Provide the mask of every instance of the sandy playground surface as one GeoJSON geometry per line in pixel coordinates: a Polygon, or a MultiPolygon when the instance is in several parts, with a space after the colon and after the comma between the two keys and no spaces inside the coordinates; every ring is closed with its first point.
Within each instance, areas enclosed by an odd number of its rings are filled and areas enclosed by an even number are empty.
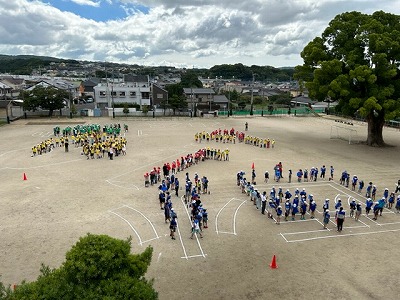
{"type": "MultiPolygon", "coordinates": [[[[261,214],[236,185],[236,172],[242,170],[249,174],[254,161],[257,174],[258,189],[269,191],[273,185],[286,189],[305,188],[317,201],[319,212],[325,198],[335,199],[340,196],[348,212],[348,200],[353,198],[364,203],[364,197],[338,184],[339,175],[345,169],[352,175],[356,174],[366,182],[372,181],[378,188],[377,196],[381,196],[385,187],[393,191],[400,176],[400,131],[388,128],[383,129],[385,141],[394,147],[373,148],[330,138],[331,125],[338,125],[333,119],[312,117],[257,117],[253,118],[174,119],[114,120],[107,118],[74,120],[88,123],[108,124],[117,122],[129,124],[127,155],[111,161],[107,159],[86,160],[81,154],[81,148],[72,147],[68,154],[61,148],[38,157],[31,157],[31,146],[51,136],[54,125],[67,127],[69,119],[35,120],[20,120],[0,128],[1,147],[0,152],[0,273],[5,284],[13,284],[24,280],[35,280],[39,273],[40,263],[56,268],[63,262],[66,252],[82,236],[89,232],[108,235],[123,239],[132,236],[132,252],[140,252],[148,245],[154,246],[154,257],[147,276],[155,278],[155,287],[159,292],[160,299],[183,299],[194,298],[217,299],[398,299],[397,277],[400,271],[400,264],[396,263],[397,253],[400,246],[400,215],[386,209],[376,222],[362,215],[359,223],[347,217],[343,232],[337,233],[333,222],[328,225],[329,230],[322,230],[321,213],[312,221],[307,214],[305,221],[285,222],[278,226],[261,214]],[[194,135],[197,131],[232,128],[243,131],[246,120],[249,124],[248,135],[273,138],[276,142],[275,149],[263,149],[243,144],[220,144],[209,142],[210,147],[230,147],[230,162],[208,160],[188,169],[192,179],[195,172],[209,177],[211,194],[201,196],[202,201],[209,213],[209,228],[204,230],[204,238],[191,240],[189,216],[181,198],[174,196],[173,203],[178,215],[179,224],[176,241],[170,240],[168,226],[159,207],[156,186],[145,188],[143,184],[143,174],[150,169],[207,146],[206,142],[199,144],[194,141],[194,135]],[[335,166],[335,180],[287,184],[287,171],[320,166],[335,166]],[[273,175],[273,168],[280,160],[283,164],[284,178],[281,183],[262,183],[265,169],[273,175]],[[271,269],[269,265],[274,254],[277,258],[278,269],[271,269]],[[24,172],[29,180],[22,181],[24,172]]],[[[361,140],[365,138],[366,124],[357,123],[352,126],[361,140]]],[[[184,177],[181,172],[178,177],[183,185],[184,177]]]]}

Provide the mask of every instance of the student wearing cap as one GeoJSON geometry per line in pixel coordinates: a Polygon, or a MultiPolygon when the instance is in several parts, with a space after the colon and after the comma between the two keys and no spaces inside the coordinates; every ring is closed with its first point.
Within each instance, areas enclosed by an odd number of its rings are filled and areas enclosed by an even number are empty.
{"type": "Polygon", "coordinates": [[[289,199],[287,199],[285,203],[285,221],[288,221],[288,217],[290,213],[291,209],[291,204],[289,199]]]}
{"type": "Polygon", "coordinates": [[[379,212],[380,206],[379,208],[379,203],[377,200],[374,204],[373,208],[374,216],[373,220],[377,220],[378,214],[379,216],[379,212]]]}
{"type": "Polygon", "coordinates": [[[265,214],[266,205],[267,199],[266,191],[265,191],[260,195],[261,199],[261,213],[264,214],[265,214]]]}
{"type": "Polygon", "coordinates": [[[327,229],[327,224],[329,223],[330,219],[330,214],[328,209],[326,209],[323,214],[323,225],[324,227],[322,228],[327,229]]]}
{"type": "Polygon", "coordinates": [[[381,198],[379,201],[378,199],[379,207],[380,216],[382,216],[382,214],[384,207],[386,203],[385,198],[381,198]]]}
{"type": "Polygon", "coordinates": [[[192,225],[192,232],[190,238],[191,239],[193,239],[193,237],[195,234],[199,234],[201,239],[202,237],[203,239],[203,236],[201,232],[200,233],[200,229],[199,220],[196,218],[194,218],[192,225]]]}
{"type": "Polygon", "coordinates": [[[343,207],[340,207],[338,212],[337,213],[337,231],[340,232],[341,232],[343,228],[343,224],[345,220],[345,210],[344,212],[343,207]]]}
{"type": "Polygon", "coordinates": [[[325,212],[328,210],[329,210],[329,199],[325,199],[323,206],[324,213],[325,212]]]}
{"type": "Polygon", "coordinates": [[[367,218],[369,214],[371,210],[371,209],[374,204],[373,200],[371,198],[367,198],[366,203],[366,214],[367,218]]]}
{"type": "Polygon", "coordinates": [[[297,211],[298,213],[298,208],[297,204],[293,204],[292,207],[292,219],[290,220],[295,221],[296,215],[297,211]]]}
{"type": "Polygon", "coordinates": [[[170,227],[170,233],[171,239],[175,240],[175,232],[177,227],[177,223],[176,218],[172,218],[170,224],[169,229],[170,227]]]}
{"type": "Polygon", "coordinates": [[[315,212],[317,205],[315,201],[313,199],[310,203],[310,209],[311,219],[314,219],[315,217],[315,212]]]}
{"type": "Polygon", "coordinates": [[[276,211],[277,215],[277,217],[276,224],[279,225],[280,223],[280,221],[282,213],[282,207],[280,206],[278,206],[276,211]]]}

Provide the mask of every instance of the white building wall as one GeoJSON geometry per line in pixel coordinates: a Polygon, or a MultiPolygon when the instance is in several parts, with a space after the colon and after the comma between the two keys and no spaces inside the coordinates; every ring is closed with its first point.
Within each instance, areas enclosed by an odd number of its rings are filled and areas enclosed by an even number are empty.
{"type": "Polygon", "coordinates": [[[94,87],[94,95],[96,103],[100,105],[112,106],[112,102],[117,103],[134,103],[138,104],[142,107],[144,105],[150,105],[150,87],[147,85],[140,85],[136,83],[121,83],[115,84],[100,84],[94,87]]]}

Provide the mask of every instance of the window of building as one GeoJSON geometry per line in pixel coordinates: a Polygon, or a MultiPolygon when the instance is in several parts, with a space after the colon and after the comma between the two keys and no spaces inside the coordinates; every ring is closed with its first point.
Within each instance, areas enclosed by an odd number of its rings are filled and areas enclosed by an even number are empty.
{"type": "Polygon", "coordinates": [[[149,99],[150,97],[150,96],[149,92],[142,92],[141,95],[142,95],[142,99],[149,99]]]}
{"type": "Polygon", "coordinates": [[[106,95],[106,91],[100,91],[99,94],[100,97],[105,97],[106,95]]]}
{"type": "Polygon", "coordinates": [[[163,99],[163,94],[157,94],[157,99],[163,99]]]}
{"type": "Polygon", "coordinates": [[[136,97],[136,92],[134,91],[130,91],[130,94],[129,92],[130,97],[136,97]]]}
{"type": "Polygon", "coordinates": [[[120,91],[119,94],[120,97],[125,97],[126,95],[125,91],[120,91]]]}
{"type": "Polygon", "coordinates": [[[116,97],[117,96],[117,92],[116,91],[112,91],[111,94],[111,96],[116,97]]]}

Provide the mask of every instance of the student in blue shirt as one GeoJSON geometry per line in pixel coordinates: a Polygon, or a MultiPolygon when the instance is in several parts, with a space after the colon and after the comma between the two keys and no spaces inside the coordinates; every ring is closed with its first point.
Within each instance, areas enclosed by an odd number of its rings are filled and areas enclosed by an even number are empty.
{"type": "Polygon", "coordinates": [[[385,199],[383,198],[379,200],[378,199],[379,204],[379,208],[380,216],[382,216],[383,209],[386,203],[385,199]]]}
{"type": "Polygon", "coordinates": [[[354,175],[352,179],[352,191],[355,191],[355,188],[357,184],[358,180],[358,179],[357,175],[354,175]]]}
{"type": "Polygon", "coordinates": [[[371,198],[372,186],[372,182],[369,182],[369,184],[366,189],[366,196],[367,198],[371,198]]]}
{"type": "Polygon", "coordinates": [[[341,207],[342,207],[341,199],[338,199],[338,201],[335,205],[335,209],[337,210],[341,207]]]}
{"type": "Polygon", "coordinates": [[[292,195],[288,189],[287,189],[285,193],[285,199],[287,200],[291,198],[292,196],[292,195]]]}
{"type": "Polygon", "coordinates": [[[367,198],[366,203],[366,216],[368,217],[369,214],[374,203],[372,199],[371,198],[367,198]]]}
{"type": "Polygon", "coordinates": [[[330,214],[328,208],[323,214],[323,223],[324,227],[322,228],[327,229],[327,224],[329,223],[330,219],[330,214]]]}
{"type": "Polygon", "coordinates": [[[395,199],[395,194],[396,193],[392,192],[389,197],[388,204],[388,208],[391,209],[392,209],[393,204],[395,199]]]}
{"type": "Polygon", "coordinates": [[[338,212],[337,213],[337,231],[340,232],[341,232],[343,228],[343,224],[345,220],[345,210],[344,212],[343,207],[340,207],[338,212]]]}
{"type": "Polygon", "coordinates": [[[377,200],[374,204],[373,208],[374,216],[373,220],[377,220],[377,219],[379,212],[380,206],[379,208],[379,203],[377,200]]]}
{"type": "Polygon", "coordinates": [[[314,219],[315,217],[315,212],[317,205],[315,201],[313,199],[310,203],[310,207],[311,219],[314,219]]]}
{"type": "Polygon", "coordinates": [[[297,204],[293,204],[292,207],[292,221],[295,221],[296,213],[298,213],[298,208],[297,204]]]}
{"type": "Polygon", "coordinates": [[[330,176],[329,180],[333,180],[334,171],[334,167],[332,166],[330,166],[330,176]]]}
{"type": "Polygon", "coordinates": [[[359,203],[357,203],[356,207],[355,220],[358,221],[362,211],[361,204],[359,203]]]}
{"type": "Polygon", "coordinates": [[[397,213],[400,213],[400,195],[398,195],[395,208],[396,208],[397,213]]]}
{"type": "Polygon", "coordinates": [[[278,206],[276,211],[277,215],[277,217],[276,224],[280,225],[278,224],[280,224],[280,221],[282,213],[282,207],[280,206],[278,206]]]}
{"type": "Polygon", "coordinates": [[[362,193],[362,191],[364,187],[364,181],[362,180],[360,180],[358,186],[359,186],[358,189],[358,193],[362,193]]]}
{"type": "Polygon", "coordinates": [[[307,210],[307,203],[306,201],[302,201],[301,204],[300,208],[301,214],[301,220],[305,220],[305,214],[307,210]]]}
{"type": "Polygon", "coordinates": [[[350,217],[353,217],[354,215],[354,213],[356,209],[356,201],[354,200],[353,199],[350,203],[350,217]]]}
{"type": "Polygon", "coordinates": [[[287,199],[285,203],[285,221],[288,221],[288,217],[290,213],[291,209],[291,204],[289,199],[287,199]]]}
{"type": "Polygon", "coordinates": [[[323,206],[324,213],[325,212],[328,210],[329,210],[329,199],[325,199],[323,206]]]}
{"type": "Polygon", "coordinates": [[[321,178],[325,179],[326,168],[324,164],[320,169],[321,172],[320,177],[321,178]]]}

